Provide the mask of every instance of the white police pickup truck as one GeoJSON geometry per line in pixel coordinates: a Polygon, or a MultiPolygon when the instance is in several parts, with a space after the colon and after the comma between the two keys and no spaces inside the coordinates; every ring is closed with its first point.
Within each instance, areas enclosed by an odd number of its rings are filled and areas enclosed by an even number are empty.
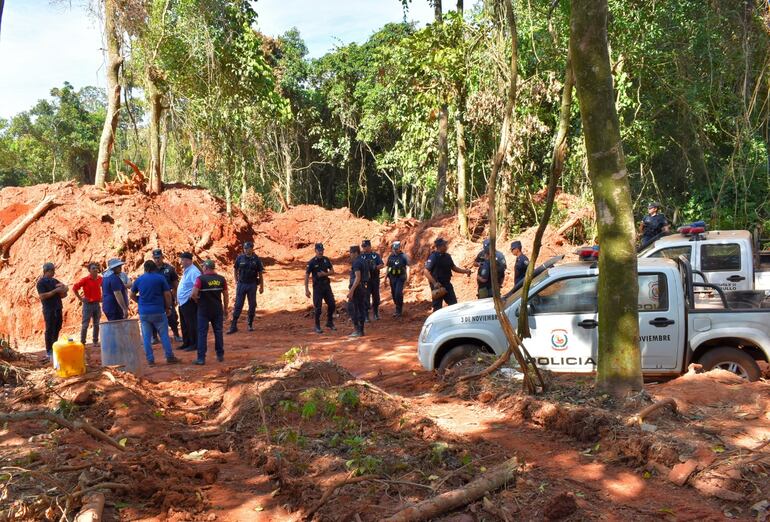
{"type": "MultiPolygon", "coordinates": [[[[718,285],[693,281],[690,264],[683,257],[676,261],[668,259],[639,259],[638,266],[640,342],[643,373],[647,376],[675,376],[683,373],[691,362],[698,362],[707,369],[719,367],[754,381],[762,375],[758,362],[770,359],[770,300],[763,291],[725,292],[718,285]],[[694,288],[708,288],[714,292],[715,298],[694,300],[694,288]]],[[[532,337],[523,342],[538,366],[555,372],[588,373],[596,370],[598,338],[597,289],[598,269],[596,263],[579,262],[552,266],[548,263],[539,267],[531,285],[528,312],[532,337]]],[[[428,317],[419,335],[418,356],[423,368],[442,371],[479,352],[502,354],[508,345],[496,317],[492,299],[483,299],[442,308],[428,317]]],[[[516,325],[521,293],[520,288],[505,300],[504,311],[516,325]]]]}
{"type": "Polygon", "coordinates": [[[770,253],[760,251],[750,232],[738,230],[726,231],[706,231],[702,228],[682,227],[682,232],[662,237],[640,252],[639,258],[665,258],[676,259],[682,254],[690,261],[694,272],[709,282],[715,284],[725,290],[770,290],[770,253]]]}

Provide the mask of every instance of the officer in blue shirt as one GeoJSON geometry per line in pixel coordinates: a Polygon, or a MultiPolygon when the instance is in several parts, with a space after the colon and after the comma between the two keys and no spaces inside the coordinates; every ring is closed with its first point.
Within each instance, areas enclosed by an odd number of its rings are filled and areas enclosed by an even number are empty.
{"type": "Polygon", "coordinates": [[[442,296],[432,300],[433,311],[437,311],[442,307],[444,301],[448,305],[456,304],[457,300],[453,286],[451,282],[452,272],[463,273],[461,274],[471,275],[471,270],[456,266],[450,255],[447,252],[448,244],[443,238],[439,238],[434,241],[435,250],[431,254],[426,262],[424,269],[424,274],[430,284],[432,289],[436,290],[443,287],[446,293],[442,296]]]}
{"type": "Polygon", "coordinates": [[[370,271],[370,275],[368,283],[367,295],[365,300],[366,304],[366,322],[370,322],[370,310],[373,311],[373,320],[379,320],[380,290],[380,272],[385,266],[381,257],[378,253],[372,251],[371,241],[368,239],[364,239],[361,244],[362,251],[361,256],[369,266],[370,271]]]}
{"type": "Polygon", "coordinates": [[[364,328],[366,308],[367,285],[370,275],[370,271],[368,263],[361,256],[361,250],[358,245],[350,246],[349,255],[350,253],[351,267],[349,290],[347,295],[348,303],[348,312],[353,322],[355,329],[349,336],[352,337],[362,337],[364,334],[364,328]]]}
{"type": "Polygon", "coordinates": [[[236,285],[236,297],[231,324],[226,334],[231,334],[237,332],[237,322],[242,312],[245,300],[248,299],[248,331],[254,331],[253,323],[256,313],[256,293],[258,288],[260,295],[264,290],[264,267],[262,261],[254,252],[254,245],[250,241],[243,244],[243,253],[236,258],[234,270],[236,285]]]}
{"type": "Polygon", "coordinates": [[[387,278],[385,283],[390,285],[392,298],[395,306],[395,310],[394,317],[401,317],[403,311],[404,295],[404,288],[408,280],[409,275],[408,258],[401,250],[401,241],[394,241],[392,248],[392,254],[388,257],[387,264],[387,278]]]}
{"type": "Polygon", "coordinates": [[[331,330],[336,330],[333,320],[336,305],[329,278],[334,272],[332,264],[328,257],[324,256],[324,245],[321,243],[315,243],[315,256],[307,263],[305,278],[305,291],[306,297],[310,298],[311,294],[308,285],[311,275],[313,282],[313,289],[312,296],[314,308],[315,332],[321,334],[322,330],[320,326],[320,318],[322,314],[322,307],[324,300],[327,305],[327,318],[326,327],[331,330]]]}
{"type": "Polygon", "coordinates": [[[523,254],[522,245],[521,241],[516,240],[511,243],[510,248],[516,260],[514,266],[514,286],[524,279],[529,264],[529,260],[527,256],[523,254]]]}

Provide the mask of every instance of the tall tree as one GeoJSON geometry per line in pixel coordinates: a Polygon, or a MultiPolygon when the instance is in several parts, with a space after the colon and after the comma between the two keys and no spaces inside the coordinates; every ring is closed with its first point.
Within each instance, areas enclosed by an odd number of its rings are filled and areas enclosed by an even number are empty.
{"type": "MultiPolygon", "coordinates": [[[[432,209],[432,217],[442,214],[444,210],[447,181],[448,159],[449,154],[448,145],[448,128],[449,124],[448,103],[446,99],[446,94],[442,94],[441,98],[441,102],[438,113],[438,158],[436,188],[432,209]]],[[[434,8],[434,23],[440,26],[443,22],[442,5],[442,0],[432,0],[434,8]]]]}
{"type": "Polygon", "coordinates": [[[599,338],[597,385],[617,397],[642,388],[641,360],[639,344],[637,262],[635,247],[634,222],[629,184],[615,103],[615,95],[609,55],[607,30],[608,10],[607,0],[573,0],[571,8],[570,35],[570,49],[584,135],[589,172],[595,204],[600,248],[598,290],[599,338]]]}
{"type": "Polygon", "coordinates": [[[121,39],[116,20],[117,16],[116,0],[104,0],[103,4],[104,12],[104,33],[107,44],[107,111],[100,140],[95,181],[96,187],[104,187],[108,175],[111,155],[115,141],[115,135],[119,119],[121,87],[119,81],[119,75],[123,60],[121,53],[121,39]]]}
{"type": "MultiPolygon", "coordinates": [[[[457,209],[460,234],[468,239],[467,196],[466,198],[467,186],[466,158],[467,148],[465,134],[465,115],[467,99],[466,76],[464,69],[459,74],[456,84],[456,94],[457,98],[455,120],[457,159],[457,209]]],[[[465,36],[463,16],[463,0],[457,0],[457,12],[460,18],[461,28],[457,45],[463,50],[463,65],[465,65],[467,58],[464,51],[465,43],[465,36]]]]}

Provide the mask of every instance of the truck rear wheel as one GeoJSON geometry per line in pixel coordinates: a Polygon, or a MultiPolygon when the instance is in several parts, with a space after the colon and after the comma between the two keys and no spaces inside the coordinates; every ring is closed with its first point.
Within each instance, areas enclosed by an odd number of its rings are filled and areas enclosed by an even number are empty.
{"type": "Polygon", "coordinates": [[[476,357],[481,351],[479,346],[471,344],[463,344],[450,349],[442,358],[438,366],[438,371],[441,375],[448,369],[453,367],[462,361],[476,357]]]}
{"type": "Polygon", "coordinates": [[[750,381],[755,381],[759,379],[761,375],[761,371],[756,361],[747,353],[737,348],[729,347],[722,347],[712,349],[707,352],[700,358],[699,362],[703,367],[707,371],[715,368],[719,368],[733,373],[750,381]]]}

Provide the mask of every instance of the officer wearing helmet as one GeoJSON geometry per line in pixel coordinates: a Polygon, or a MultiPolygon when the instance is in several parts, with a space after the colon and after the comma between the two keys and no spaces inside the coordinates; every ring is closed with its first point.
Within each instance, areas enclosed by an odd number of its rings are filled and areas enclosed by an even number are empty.
{"type": "Polygon", "coordinates": [[[644,217],[639,226],[639,233],[641,238],[639,250],[643,249],[663,235],[669,232],[670,228],[670,223],[661,211],[661,204],[656,201],[648,203],[648,215],[644,217]]]}

